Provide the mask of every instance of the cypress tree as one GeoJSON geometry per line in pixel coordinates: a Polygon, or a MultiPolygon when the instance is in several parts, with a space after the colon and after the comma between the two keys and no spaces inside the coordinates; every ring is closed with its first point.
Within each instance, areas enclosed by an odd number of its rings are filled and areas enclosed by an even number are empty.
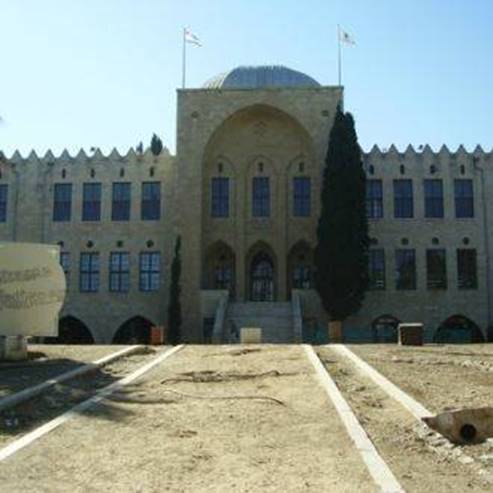
{"type": "Polygon", "coordinates": [[[155,134],[153,134],[151,141],[151,151],[155,157],[156,156],[157,156],[162,152],[163,148],[163,144],[160,138],[155,134]]]}
{"type": "Polygon", "coordinates": [[[176,240],[173,260],[171,270],[171,278],[168,307],[168,330],[167,334],[169,343],[175,345],[181,343],[181,329],[182,319],[180,298],[181,288],[180,284],[181,268],[181,238],[179,235],[176,240]]]}
{"type": "Polygon", "coordinates": [[[323,178],[321,197],[321,212],[317,229],[317,245],[315,251],[315,284],[323,305],[331,320],[343,320],[361,307],[368,284],[368,223],[366,213],[366,179],[362,164],[360,148],[358,144],[353,117],[348,113],[343,113],[339,106],[330,134],[323,178]]]}

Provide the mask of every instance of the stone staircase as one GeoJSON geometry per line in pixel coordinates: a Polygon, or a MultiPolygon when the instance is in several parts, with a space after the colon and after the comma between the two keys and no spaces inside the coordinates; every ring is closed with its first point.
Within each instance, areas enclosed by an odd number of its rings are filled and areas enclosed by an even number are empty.
{"type": "MultiPolygon", "coordinates": [[[[288,302],[234,302],[229,304],[226,319],[226,327],[233,325],[239,330],[243,327],[258,327],[262,329],[262,343],[294,343],[292,303],[288,302]]],[[[228,331],[225,332],[227,340],[228,331]]],[[[237,342],[232,340],[229,342],[237,342]]]]}

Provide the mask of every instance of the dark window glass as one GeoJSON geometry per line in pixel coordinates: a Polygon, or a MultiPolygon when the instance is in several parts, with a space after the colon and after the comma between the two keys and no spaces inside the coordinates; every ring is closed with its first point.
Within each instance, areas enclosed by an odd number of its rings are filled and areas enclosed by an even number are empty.
{"type": "Polygon", "coordinates": [[[161,182],[144,182],[142,186],[141,219],[144,220],[160,220],[161,202],[161,182]]]}
{"type": "Polygon", "coordinates": [[[68,288],[70,277],[70,253],[68,252],[60,252],[60,264],[64,272],[66,280],[66,284],[68,288]]]}
{"type": "Polygon", "coordinates": [[[129,290],[130,277],[129,260],[129,252],[110,252],[109,275],[109,290],[112,292],[128,292],[129,290]]]}
{"type": "Polygon", "coordinates": [[[311,181],[309,177],[294,177],[293,180],[293,191],[294,195],[293,199],[293,206],[294,208],[293,213],[295,217],[306,217],[310,216],[311,210],[311,181]]]}
{"type": "Polygon", "coordinates": [[[7,211],[8,189],[8,185],[6,184],[0,184],[0,223],[2,222],[6,222],[7,220],[7,211]]]}
{"type": "Polygon", "coordinates": [[[270,185],[268,177],[253,177],[253,190],[252,213],[253,217],[270,217],[270,185]]]}
{"type": "Polygon", "coordinates": [[[415,249],[398,249],[396,252],[396,289],[401,290],[416,290],[416,274],[415,249]]]}
{"type": "Polygon", "coordinates": [[[442,180],[438,179],[425,179],[424,182],[425,208],[425,217],[430,218],[444,218],[443,192],[443,185],[442,180]]]}
{"type": "Polygon", "coordinates": [[[427,285],[427,289],[447,289],[446,261],[446,253],[444,249],[434,249],[426,251],[427,285]]]}
{"type": "Polygon", "coordinates": [[[398,180],[394,180],[394,216],[397,218],[413,218],[413,191],[412,180],[408,179],[400,179],[398,180]]]}
{"type": "Polygon", "coordinates": [[[385,257],[383,249],[369,249],[369,289],[376,290],[385,290],[385,257]]]}
{"type": "Polygon", "coordinates": [[[127,182],[119,182],[117,183],[113,183],[112,206],[112,221],[128,221],[130,218],[131,196],[131,184],[127,182]]]}
{"type": "Polygon", "coordinates": [[[53,216],[53,220],[59,222],[66,221],[70,221],[71,217],[72,189],[72,184],[67,184],[54,184],[54,199],[53,216]]]}
{"type": "Polygon", "coordinates": [[[139,265],[140,270],[139,281],[139,287],[141,291],[155,291],[159,289],[160,279],[160,252],[143,252],[140,254],[139,265]]]}
{"type": "Polygon", "coordinates": [[[229,217],[229,178],[225,177],[214,177],[211,181],[211,217],[229,217]]]}
{"type": "Polygon", "coordinates": [[[312,274],[310,266],[300,262],[294,266],[293,271],[293,289],[312,289],[312,274]]]}
{"type": "Polygon", "coordinates": [[[99,253],[95,252],[83,252],[80,256],[80,292],[97,292],[99,289],[99,277],[100,273],[99,258],[99,253]]]}
{"type": "Polygon", "coordinates": [[[457,252],[458,289],[477,289],[478,285],[477,280],[477,254],[475,249],[458,249],[457,252]]]}
{"type": "Polygon", "coordinates": [[[456,179],[454,183],[455,193],[455,209],[457,218],[470,218],[474,217],[474,206],[473,183],[471,179],[456,179]]]}
{"type": "Polygon", "coordinates": [[[101,217],[101,183],[83,183],[83,200],[82,217],[82,221],[100,221],[101,217]]]}
{"type": "Polygon", "coordinates": [[[383,218],[383,194],[382,181],[378,179],[370,179],[366,181],[366,203],[367,217],[372,219],[379,218],[383,218]]]}

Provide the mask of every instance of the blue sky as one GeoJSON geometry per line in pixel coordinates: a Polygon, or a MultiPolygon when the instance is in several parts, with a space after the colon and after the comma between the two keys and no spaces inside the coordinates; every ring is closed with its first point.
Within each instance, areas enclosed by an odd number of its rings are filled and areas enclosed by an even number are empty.
{"type": "Polygon", "coordinates": [[[33,148],[42,154],[50,147],[57,155],[66,147],[72,154],[82,147],[99,146],[106,152],[115,146],[122,152],[142,141],[147,144],[155,131],[172,151],[175,147],[176,89],[181,83],[181,31],[186,24],[202,39],[204,47],[188,49],[188,87],[198,87],[211,76],[241,64],[283,64],[307,73],[325,85],[337,84],[337,50],[336,27],[338,23],[355,37],[357,46],[344,49],[345,107],[355,115],[360,142],[366,150],[375,143],[383,147],[429,144],[436,149],[444,143],[454,150],[461,143],[471,150],[478,143],[489,151],[493,145],[491,117],[493,113],[493,28],[493,1],[486,0],[185,0],[0,0],[0,115],[5,121],[0,127],[0,149],[9,154],[18,148],[25,155],[33,148]]]}

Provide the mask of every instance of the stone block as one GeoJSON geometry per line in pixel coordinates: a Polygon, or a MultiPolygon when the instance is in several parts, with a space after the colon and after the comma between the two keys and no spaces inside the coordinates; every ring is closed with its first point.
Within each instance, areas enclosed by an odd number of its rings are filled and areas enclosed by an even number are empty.
{"type": "Polygon", "coordinates": [[[240,331],[240,342],[243,344],[258,344],[262,342],[262,328],[243,327],[240,331]]]}
{"type": "Polygon", "coordinates": [[[27,338],[23,336],[0,336],[0,361],[20,361],[28,359],[27,344],[27,338]]]}
{"type": "Polygon", "coordinates": [[[402,323],[398,325],[398,345],[412,345],[419,346],[423,345],[423,335],[424,331],[422,323],[402,323]]]}

